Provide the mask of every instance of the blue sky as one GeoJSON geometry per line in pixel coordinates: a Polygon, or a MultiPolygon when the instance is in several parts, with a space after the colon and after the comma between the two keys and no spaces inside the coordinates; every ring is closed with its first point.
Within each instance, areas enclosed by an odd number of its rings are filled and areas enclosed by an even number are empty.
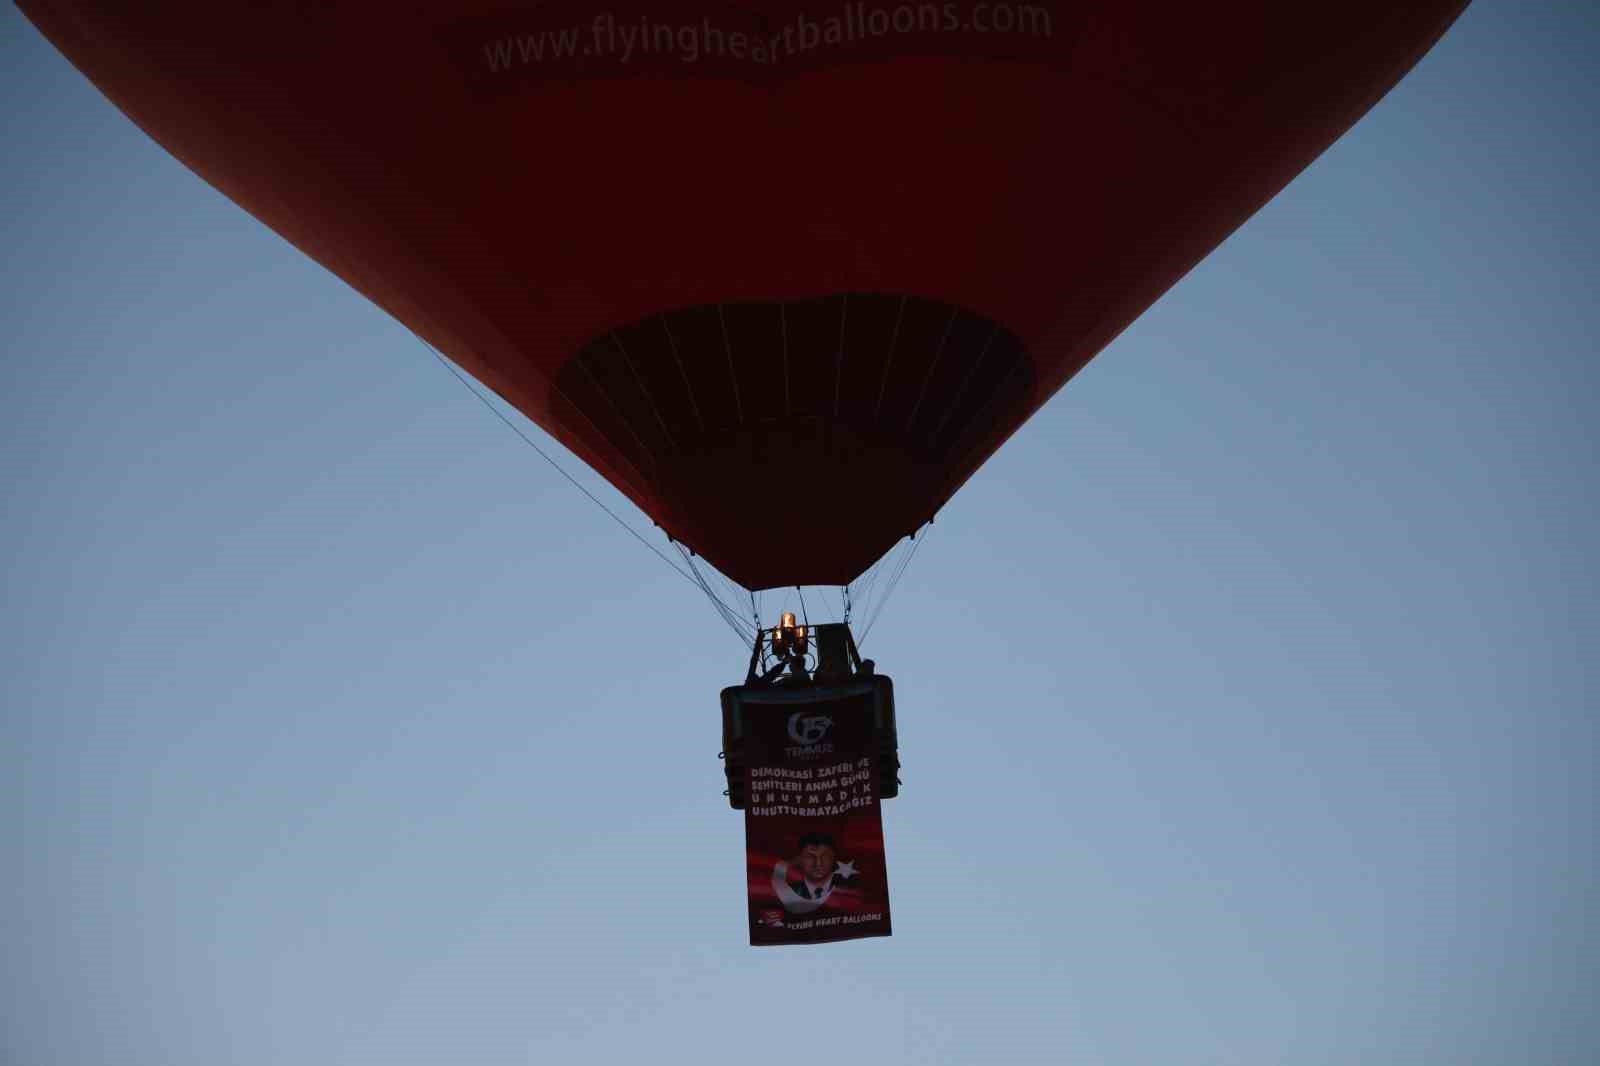
{"type": "MultiPolygon", "coordinates": [[[[742,821],[721,799],[716,691],[742,676],[745,654],[695,591],[603,516],[476,403],[406,331],[198,180],[123,119],[10,7],[0,17],[5,340],[1,553],[8,637],[0,646],[1,1060],[31,1065],[609,1063],[646,1054],[701,1061],[1279,1064],[1576,1063],[1598,1060],[1594,672],[1597,267],[1594,185],[1600,20],[1593,5],[1479,1],[1394,93],[1060,392],[945,508],[867,645],[898,688],[905,789],[884,811],[896,935],[890,939],[759,952],[744,944],[742,821]]],[[[647,530],[606,486],[557,449],[567,468],[647,530]]]]}

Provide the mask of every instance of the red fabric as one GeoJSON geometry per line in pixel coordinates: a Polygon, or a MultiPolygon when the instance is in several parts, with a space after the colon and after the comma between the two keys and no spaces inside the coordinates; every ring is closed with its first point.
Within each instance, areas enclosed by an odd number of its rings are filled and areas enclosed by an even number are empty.
{"type": "MultiPolygon", "coordinates": [[[[998,446],[1129,323],[1358,119],[1420,58],[1465,6],[1464,0],[1242,0],[1224,5],[1120,0],[985,6],[1049,14],[1049,32],[910,29],[871,35],[872,18],[892,5],[829,3],[507,5],[505,0],[230,3],[19,0],[26,14],[114,103],[196,173],[469,370],[608,478],[666,530],[747,586],[845,582],[932,515],[998,446]],[[821,298],[844,293],[901,293],[970,310],[1016,335],[1032,364],[1027,396],[977,425],[964,449],[935,462],[871,441],[796,506],[792,485],[808,482],[730,438],[725,451],[667,486],[562,397],[555,384],[578,350],[620,327],[672,309],[821,298]],[[812,28],[862,34],[761,62],[641,52],[624,62],[604,15],[617,27],[699,27],[806,43],[812,28]],[[590,56],[523,60],[561,29],[581,30],[590,56]],[[789,538],[780,546],[751,535],[753,513],[789,538]]],[[[910,5],[969,21],[983,4],[910,5]]],[[[778,357],[760,346],[728,356],[748,370],[778,357]]],[[[848,389],[882,388],[868,376],[848,389]]]]}

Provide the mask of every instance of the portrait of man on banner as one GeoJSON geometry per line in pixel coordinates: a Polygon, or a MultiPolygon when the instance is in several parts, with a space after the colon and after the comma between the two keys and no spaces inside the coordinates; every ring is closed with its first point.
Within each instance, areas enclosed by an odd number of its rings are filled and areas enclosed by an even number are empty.
{"type": "Polygon", "coordinates": [[[785,909],[792,914],[807,914],[822,908],[843,881],[855,876],[856,870],[852,862],[837,861],[834,840],[831,835],[813,832],[802,836],[799,842],[799,852],[791,860],[780,860],[774,864],[771,879],[772,890],[785,909]]]}
{"type": "Polygon", "coordinates": [[[800,944],[888,936],[891,930],[880,804],[876,787],[877,746],[874,731],[878,692],[870,686],[825,699],[813,694],[798,711],[792,699],[745,708],[746,870],[751,945],[800,944]]]}

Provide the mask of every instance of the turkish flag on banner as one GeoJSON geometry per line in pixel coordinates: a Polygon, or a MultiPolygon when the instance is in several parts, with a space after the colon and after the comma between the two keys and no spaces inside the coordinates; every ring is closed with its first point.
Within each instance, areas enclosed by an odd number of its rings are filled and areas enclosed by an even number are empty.
{"type": "Polygon", "coordinates": [[[745,720],[747,753],[745,818],[747,845],[748,903],[752,946],[811,943],[891,935],[886,869],[873,746],[873,696],[865,693],[829,699],[750,706],[745,720]]]}

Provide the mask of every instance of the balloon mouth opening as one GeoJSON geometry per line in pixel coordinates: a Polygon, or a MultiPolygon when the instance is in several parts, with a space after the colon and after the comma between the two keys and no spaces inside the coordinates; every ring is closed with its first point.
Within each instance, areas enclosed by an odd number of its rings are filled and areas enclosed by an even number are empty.
{"type": "Polygon", "coordinates": [[[611,328],[578,348],[553,381],[551,407],[566,429],[608,462],[608,476],[648,508],[668,532],[748,588],[847,582],[897,541],[929,521],[946,498],[1029,409],[1038,380],[1034,362],[1018,335],[997,321],[965,307],[909,294],[850,292],[803,300],[734,302],[675,308],[611,328]],[[764,540],[760,554],[774,560],[752,567],[743,557],[764,540]]]}

